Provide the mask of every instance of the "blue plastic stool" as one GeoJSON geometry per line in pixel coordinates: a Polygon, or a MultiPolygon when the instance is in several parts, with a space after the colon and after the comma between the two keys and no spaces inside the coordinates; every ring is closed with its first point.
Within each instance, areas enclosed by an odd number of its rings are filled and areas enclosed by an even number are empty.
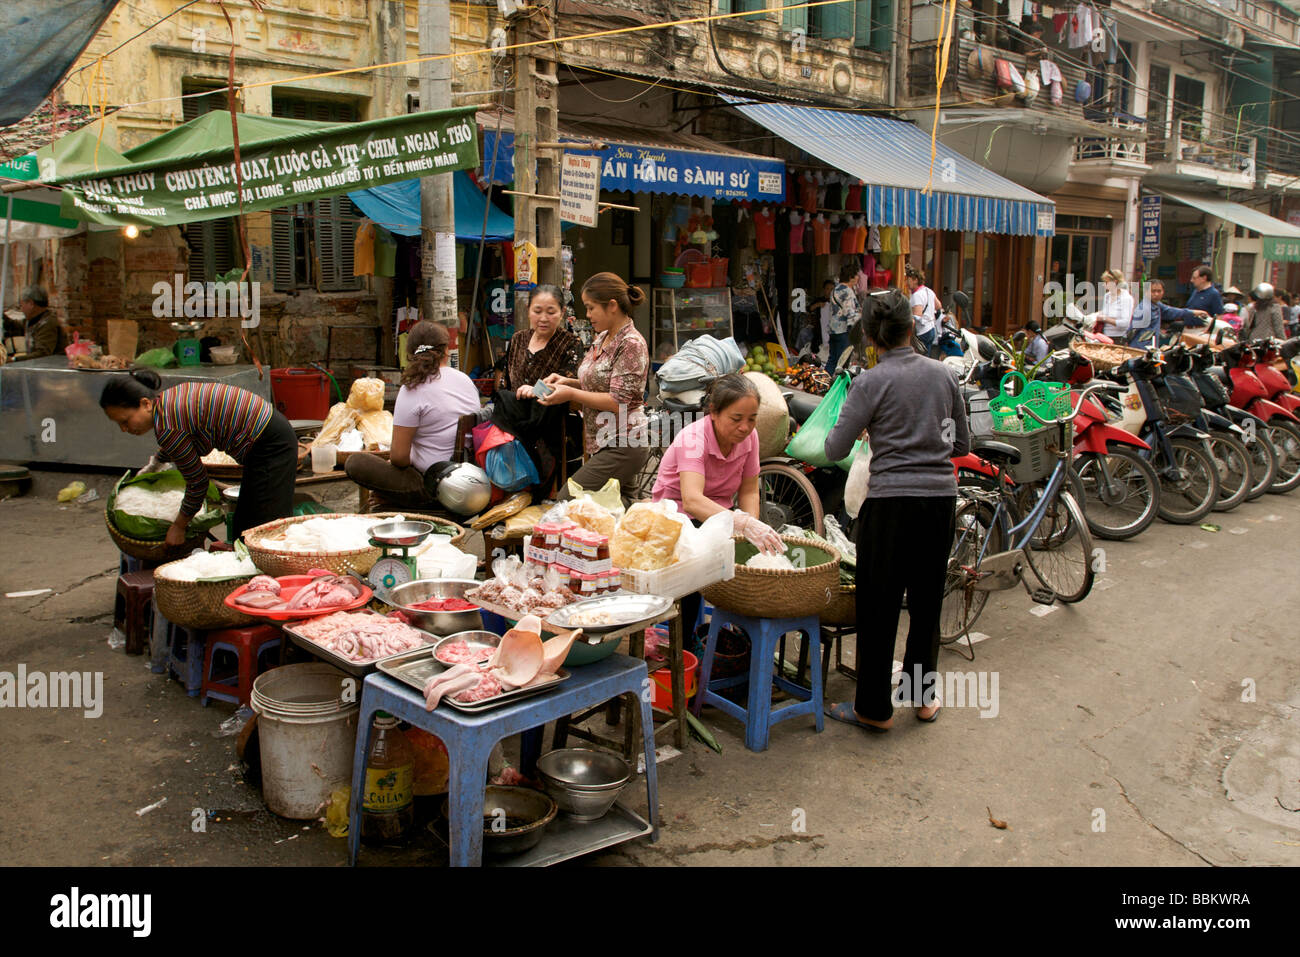
{"type": "Polygon", "coordinates": [[[820,626],[818,616],[774,619],[757,619],[713,608],[700,679],[700,692],[694,700],[693,711],[697,716],[704,704],[711,705],[744,723],[746,748],[757,753],[768,749],[771,725],[801,715],[813,715],[817,732],[823,731],[823,689],[820,668],[812,668],[811,689],[804,688],[774,673],[774,654],[778,643],[786,633],[800,631],[808,636],[814,661],[820,658],[820,626]],[[741,628],[751,639],[750,674],[710,681],[719,631],[728,624],[741,628]],[[743,708],[715,692],[746,683],[748,687],[747,707],[743,708]],[[801,699],[774,709],[770,706],[773,685],[801,699]]]}
{"type": "Polygon", "coordinates": [[[569,679],[551,691],[480,713],[466,713],[442,704],[432,712],[426,711],[423,695],[411,687],[379,672],[368,675],[363,685],[353,766],[349,842],[349,863],[356,864],[360,841],[363,793],[375,712],[381,710],[437,736],[446,746],[450,764],[448,781],[450,862],[452,866],[480,866],[482,859],[483,808],[489,757],[494,746],[505,737],[521,733],[521,772],[530,777],[540,754],[545,724],[628,693],[636,696],[640,707],[648,814],[652,842],[658,839],[658,801],[654,727],[648,695],[642,695],[649,682],[646,662],[616,653],[604,660],[573,668],[569,679]]]}
{"type": "Polygon", "coordinates": [[[169,673],[184,684],[189,697],[199,697],[202,688],[206,633],[200,631],[169,623],[171,630],[171,645],[169,665],[169,673]]]}

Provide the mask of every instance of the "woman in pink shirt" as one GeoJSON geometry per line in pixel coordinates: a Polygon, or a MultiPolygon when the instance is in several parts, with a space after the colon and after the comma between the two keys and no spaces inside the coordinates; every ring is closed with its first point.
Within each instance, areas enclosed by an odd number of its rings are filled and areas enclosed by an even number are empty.
{"type": "MultiPolygon", "coordinates": [[[[756,386],[741,374],[735,373],[715,379],[705,398],[705,414],[678,433],[662,459],[652,494],[653,501],[668,499],[699,523],[715,514],[734,509],[735,531],[765,552],[782,553],[785,547],[777,533],[760,519],[759,464],[759,439],[755,430],[760,400],[756,386]]],[[[682,620],[688,629],[694,627],[701,599],[695,594],[682,598],[682,620]]]]}

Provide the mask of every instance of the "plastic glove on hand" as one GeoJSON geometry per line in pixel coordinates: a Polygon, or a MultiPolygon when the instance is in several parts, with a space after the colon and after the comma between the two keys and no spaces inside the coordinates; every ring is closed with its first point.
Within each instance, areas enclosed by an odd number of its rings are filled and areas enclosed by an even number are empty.
{"type": "Polygon", "coordinates": [[[776,531],[766,524],[741,510],[734,510],[735,521],[734,530],[744,536],[746,540],[765,553],[772,554],[780,554],[784,552],[784,543],[776,531]]]}

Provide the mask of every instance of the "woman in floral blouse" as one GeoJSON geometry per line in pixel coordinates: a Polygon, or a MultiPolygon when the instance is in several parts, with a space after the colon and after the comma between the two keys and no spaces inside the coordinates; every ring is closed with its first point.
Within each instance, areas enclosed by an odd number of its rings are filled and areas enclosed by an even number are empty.
{"type": "Polygon", "coordinates": [[[533,290],[529,300],[528,316],[530,328],[515,333],[508,344],[502,387],[524,398],[523,389],[554,373],[567,377],[576,375],[583,354],[581,339],[565,327],[562,291],[554,285],[544,284],[533,290]]]}
{"type": "Polygon", "coordinates": [[[610,477],[618,479],[625,503],[630,502],[629,494],[648,456],[644,399],[650,363],[646,341],[634,327],[632,310],[646,299],[641,289],[629,285],[612,272],[601,272],[588,279],[581,291],[582,302],[597,336],[582,362],[576,379],[553,373],[543,381],[554,390],[537,401],[549,406],[572,401],[583,408],[585,465],[571,478],[582,489],[599,490],[610,477]]]}

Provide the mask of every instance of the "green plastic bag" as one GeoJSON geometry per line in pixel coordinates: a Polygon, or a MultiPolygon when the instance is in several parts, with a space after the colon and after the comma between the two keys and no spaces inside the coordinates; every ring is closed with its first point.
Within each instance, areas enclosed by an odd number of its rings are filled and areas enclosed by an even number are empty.
{"type": "Polygon", "coordinates": [[[850,470],[854,458],[862,441],[858,441],[844,458],[833,463],[825,455],[825,443],[838,419],[849,389],[850,377],[847,372],[840,372],[825,396],[787,445],[784,454],[818,467],[825,467],[835,464],[846,471],[850,470]]]}
{"type": "Polygon", "coordinates": [[[158,368],[166,368],[176,365],[177,361],[172,348],[156,348],[143,353],[134,360],[136,365],[158,368]]]}
{"type": "MultiPolygon", "coordinates": [[[[157,491],[168,491],[185,488],[187,482],[179,470],[173,469],[134,477],[128,471],[110,493],[106,506],[114,526],[121,532],[129,537],[144,541],[163,540],[174,518],[158,519],[129,514],[116,508],[117,495],[120,490],[129,486],[143,485],[157,491]]],[[[204,532],[223,521],[223,516],[220,505],[220,490],[210,481],[205,503],[189,524],[186,535],[192,536],[200,532],[204,532]]]]}

